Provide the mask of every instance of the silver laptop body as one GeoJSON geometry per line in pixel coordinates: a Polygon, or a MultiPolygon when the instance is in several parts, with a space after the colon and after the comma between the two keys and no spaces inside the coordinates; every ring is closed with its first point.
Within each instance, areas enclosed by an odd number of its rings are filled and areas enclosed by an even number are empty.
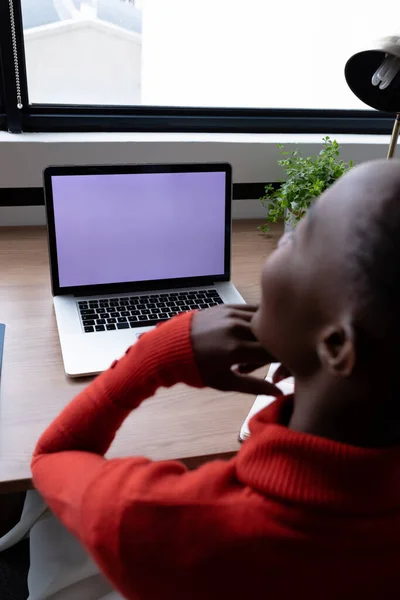
{"type": "Polygon", "coordinates": [[[145,331],[185,310],[202,309],[222,303],[244,303],[243,299],[230,280],[231,254],[231,215],[232,181],[230,164],[207,164],[59,167],[48,167],[44,172],[44,178],[52,290],[55,311],[65,371],[71,377],[95,374],[105,370],[145,331]]]}

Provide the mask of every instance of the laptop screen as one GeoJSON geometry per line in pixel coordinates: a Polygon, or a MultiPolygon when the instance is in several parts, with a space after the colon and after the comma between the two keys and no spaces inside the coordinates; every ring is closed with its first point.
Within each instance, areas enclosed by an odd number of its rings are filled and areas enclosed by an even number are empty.
{"type": "Polygon", "coordinates": [[[52,174],[51,181],[59,287],[70,287],[223,275],[225,270],[226,182],[226,171],[194,172],[68,174],[52,174]]]}

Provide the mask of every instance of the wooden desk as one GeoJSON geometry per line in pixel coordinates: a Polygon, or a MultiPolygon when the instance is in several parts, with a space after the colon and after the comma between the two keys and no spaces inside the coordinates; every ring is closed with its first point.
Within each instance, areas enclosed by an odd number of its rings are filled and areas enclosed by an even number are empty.
{"type": "MultiPolygon", "coordinates": [[[[30,458],[37,439],[46,427],[68,402],[87,384],[88,380],[68,380],[64,375],[50,288],[46,232],[41,227],[0,228],[0,322],[7,323],[0,391],[0,492],[20,491],[31,488],[30,473],[30,458]]],[[[254,398],[235,393],[221,393],[210,390],[200,391],[177,385],[174,389],[160,391],[155,397],[147,401],[126,420],[111,449],[109,456],[145,455],[157,460],[174,458],[182,460],[191,468],[212,457],[229,457],[238,450],[238,432],[254,398]]],[[[240,221],[233,224],[232,279],[247,302],[259,301],[259,284],[260,270],[266,256],[272,251],[282,230],[278,225],[266,236],[257,231],[257,221],[240,221]]]]}

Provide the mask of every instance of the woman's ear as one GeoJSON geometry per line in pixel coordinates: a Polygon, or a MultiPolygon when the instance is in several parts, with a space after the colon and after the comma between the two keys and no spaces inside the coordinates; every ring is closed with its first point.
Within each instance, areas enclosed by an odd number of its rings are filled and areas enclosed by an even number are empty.
{"type": "Polygon", "coordinates": [[[353,326],[344,320],[336,325],[330,326],[323,331],[320,339],[317,345],[317,353],[322,365],[333,375],[343,377],[349,377],[353,371],[355,365],[356,357],[353,326]]]}

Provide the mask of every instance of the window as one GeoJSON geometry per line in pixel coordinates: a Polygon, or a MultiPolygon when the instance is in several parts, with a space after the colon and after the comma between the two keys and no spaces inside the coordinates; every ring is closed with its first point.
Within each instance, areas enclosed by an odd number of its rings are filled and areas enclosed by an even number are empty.
{"type": "Polygon", "coordinates": [[[370,110],[351,93],[344,78],[344,65],[353,52],[380,35],[391,33],[394,0],[384,0],[387,10],[377,11],[362,0],[338,0],[330,9],[318,0],[262,2],[258,0],[18,0],[8,0],[2,9],[7,18],[0,21],[1,33],[9,31],[2,43],[3,63],[17,50],[20,82],[23,98],[20,120],[21,129],[77,129],[151,129],[225,131],[315,131],[332,133],[342,131],[386,132],[390,130],[391,117],[370,110]]]}
{"type": "Polygon", "coordinates": [[[136,105],[142,103],[141,85],[142,75],[142,11],[137,2],[120,0],[72,0],[56,2],[52,0],[21,0],[27,77],[30,102],[35,104],[118,105],[136,105]]]}

